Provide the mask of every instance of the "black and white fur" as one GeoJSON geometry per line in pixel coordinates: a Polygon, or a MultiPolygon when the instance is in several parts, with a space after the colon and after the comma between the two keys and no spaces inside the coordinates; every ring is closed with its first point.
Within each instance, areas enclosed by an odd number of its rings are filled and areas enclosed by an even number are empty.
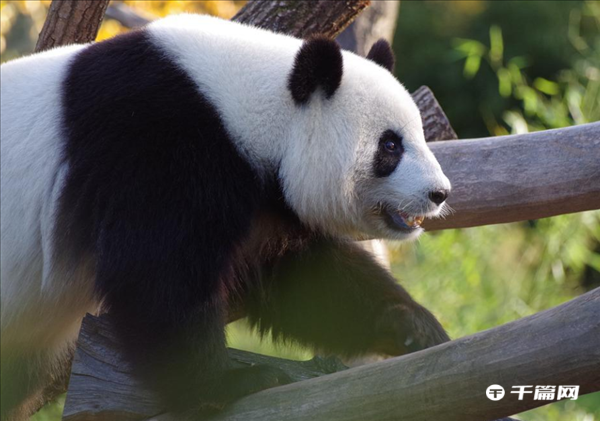
{"type": "Polygon", "coordinates": [[[305,41],[214,18],[184,15],[159,20],[146,28],[96,44],[60,48],[2,65],[1,183],[2,368],[1,420],[22,420],[36,406],[42,389],[62,374],[84,313],[106,309],[123,346],[123,352],[141,379],[159,394],[168,408],[186,416],[200,414],[248,393],[285,382],[285,375],[268,367],[230,370],[226,359],[224,328],[231,307],[242,307],[253,325],[264,334],[346,356],[378,351],[398,355],[448,340],[436,318],[412,300],[385,269],[350,240],[370,238],[413,239],[423,230],[402,225],[398,215],[439,216],[450,185],[424,140],[419,111],[404,87],[389,73],[394,60],[387,43],[377,43],[367,59],[340,50],[336,43],[318,37],[305,41]]]}

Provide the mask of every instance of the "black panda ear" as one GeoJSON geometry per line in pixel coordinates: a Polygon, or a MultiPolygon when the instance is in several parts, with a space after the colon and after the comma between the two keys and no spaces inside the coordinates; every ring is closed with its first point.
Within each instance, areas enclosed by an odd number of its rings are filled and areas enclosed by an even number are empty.
{"type": "Polygon", "coordinates": [[[294,64],[288,82],[288,87],[296,104],[302,104],[307,102],[313,92],[319,87],[323,89],[327,98],[331,98],[341,83],[343,72],[343,60],[340,46],[334,41],[322,36],[314,36],[304,41],[302,46],[296,56],[294,64]]]}
{"type": "Polygon", "coordinates": [[[366,58],[373,61],[379,65],[387,69],[388,71],[393,72],[395,62],[395,58],[392,50],[390,44],[386,40],[382,38],[375,43],[371,48],[366,58]]]}

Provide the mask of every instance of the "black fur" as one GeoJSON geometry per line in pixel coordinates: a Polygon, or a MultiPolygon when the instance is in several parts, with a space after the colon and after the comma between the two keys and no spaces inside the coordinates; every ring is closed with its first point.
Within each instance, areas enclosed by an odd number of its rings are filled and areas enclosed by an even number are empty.
{"type": "MultiPolygon", "coordinates": [[[[69,264],[78,265],[92,258],[95,262],[97,295],[105,301],[114,328],[123,346],[123,353],[145,384],[159,393],[170,410],[192,417],[248,393],[287,382],[285,374],[270,368],[229,369],[225,345],[224,325],[232,305],[246,310],[261,332],[331,351],[350,355],[369,351],[406,352],[403,342],[411,335],[418,346],[429,346],[448,338],[430,313],[418,306],[366,252],[348,244],[336,242],[304,227],[283,199],[276,175],[263,183],[237,151],[217,111],[198,90],[195,83],[152,44],[144,32],[135,32],[87,47],[73,60],[64,85],[64,158],[70,168],[62,196],[56,240],[58,249],[72,257],[69,264]]],[[[301,77],[290,85],[308,95],[315,79],[332,95],[341,77],[341,54],[331,41],[308,40],[293,73],[317,76],[311,83],[301,77]],[[330,80],[320,60],[324,56],[336,61],[330,80]]]]}
{"type": "MultiPolygon", "coordinates": [[[[61,204],[61,228],[56,238],[79,255],[92,254],[97,258],[97,292],[105,301],[117,332],[124,346],[124,352],[142,378],[161,393],[169,407],[178,409],[199,406],[201,402],[222,402],[239,395],[223,374],[226,364],[224,325],[228,289],[236,287],[223,282],[234,248],[246,236],[264,190],[248,163],[238,154],[215,109],[197,90],[190,78],[167,59],[146,37],[145,32],[136,32],[87,47],[73,62],[65,82],[64,105],[65,153],[70,169],[61,204]]],[[[230,375],[239,380],[239,371],[230,375]]]]}
{"type": "Polygon", "coordinates": [[[350,242],[317,237],[307,248],[287,253],[265,269],[260,287],[252,289],[246,300],[246,309],[251,323],[263,334],[272,333],[273,339],[295,342],[321,351],[350,356],[373,352],[397,355],[435,345],[449,340],[444,330],[430,313],[414,301],[385,268],[378,264],[371,255],[359,246],[350,242]],[[407,339],[411,340],[412,349],[407,349],[407,339]]]}
{"type": "Polygon", "coordinates": [[[379,142],[378,147],[374,161],[374,173],[377,178],[386,177],[393,173],[401,160],[404,150],[401,137],[391,130],[386,130],[381,136],[379,142]],[[393,151],[386,149],[386,142],[392,142],[396,145],[396,149],[393,151]]]}
{"type": "Polygon", "coordinates": [[[385,39],[380,39],[372,46],[367,56],[367,59],[371,60],[383,67],[387,69],[388,71],[393,72],[395,63],[395,57],[390,45],[385,39]]]}
{"type": "Polygon", "coordinates": [[[296,56],[292,72],[289,77],[289,81],[288,86],[294,100],[297,104],[303,104],[307,102],[313,92],[319,87],[323,89],[327,99],[331,98],[341,83],[343,72],[343,60],[340,46],[334,41],[322,36],[316,36],[306,40],[300,49],[296,56]]]}

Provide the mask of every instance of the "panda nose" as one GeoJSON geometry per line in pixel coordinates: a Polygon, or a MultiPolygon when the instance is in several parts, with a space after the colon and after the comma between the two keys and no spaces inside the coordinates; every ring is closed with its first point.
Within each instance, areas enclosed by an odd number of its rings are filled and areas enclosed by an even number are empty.
{"type": "Polygon", "coordinates": [[[441,190],[430,191],[428,195],[429,199],[437,205],[441,205],[447,198],[449,194],[449,190],[445,189],[439,189],[441,190]]]}

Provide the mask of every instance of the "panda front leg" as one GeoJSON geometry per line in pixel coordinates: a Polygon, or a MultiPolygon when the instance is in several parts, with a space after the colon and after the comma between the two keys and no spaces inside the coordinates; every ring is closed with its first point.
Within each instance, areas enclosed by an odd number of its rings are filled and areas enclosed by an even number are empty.
{"type": "Polygon", "coordinates": [[[392,355],[401,355],[436,345],[448,341],[449,337],[434,316],[426,309],[413,300],[407,292],[400,286],[387,269],[378,264],[370,253],[352,243],[323,240],[298,253],[290,253],[268,269],[260,291],[250,292],[245,305],[251,323],[262,333],[271,332],[274,339],[289,339],[318,350],[345,356],[356,356],[367,353],[378,353],[392,355]]]}
{"type": "Polygon", "coordinates": [[[103,224],[98,244],[97,288],[107,306],[109,319],[122,347],[121,352],[137,377],[162,400],[167,409],[177,415],[179,419],[199,419],[221,408],[229,402],[242,396],[287,382],[287,378],[281,371],[267,367],[253,367],[246,369],[230,369],[226,349],[224,330],[224,306],[221,298],[224,293],[220,277],[227,249],[215,246],[212,251],[202,248],[202,238],[195,238],[193,222],[186,221],[187,230],[172,226],[168,215],[162,224],[139,225],[123,217],[117,222],[103,224]]]}

